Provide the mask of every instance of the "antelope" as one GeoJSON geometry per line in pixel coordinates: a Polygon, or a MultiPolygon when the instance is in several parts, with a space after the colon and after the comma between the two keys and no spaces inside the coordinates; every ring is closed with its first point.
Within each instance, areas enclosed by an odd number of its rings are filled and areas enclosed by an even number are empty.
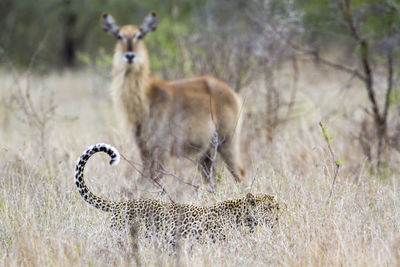
{"type": "Polygon", "coordinates": [[[113,17],[106,13],[102,15],[101,24],[104,31],[117,38],[113,57],[112,78],[110,89],[115,107],[119,108],[124,117],[125,124],[137,143],[145,171],[152,179],[161,179],[160,171],[165,163],[168,156],[196,158],[200,172],[208,183],[210,178],[206,175],[213,163],[212,157],[213,153],[217,153],[212,143],[213,138],[217,135],[219,144],[217,149],[235,180],[240,183],[246,173],[241,163],[240,150],[240,143],[241,121],[240,117],[242,102],[241,97],[236,93],[224,82],[212,76],[206,76],[170,81],[161,80],[151,76],[149,58],[144,39],[147,34],[156,30],[158,22],[155,12],[151,12],[145,17],[141,26],[127,25],[119,27],[113,17]]]}

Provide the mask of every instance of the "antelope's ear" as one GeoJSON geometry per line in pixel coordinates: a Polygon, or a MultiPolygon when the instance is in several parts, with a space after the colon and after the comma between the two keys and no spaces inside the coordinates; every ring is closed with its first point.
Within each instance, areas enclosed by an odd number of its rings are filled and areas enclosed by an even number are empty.
{"type": "Polygon", "coordinates": [[[143,23],[140,29],[140,32],[139,39],[144,38],[147,34],[147,33],[155,31],[158,23],[156,15],[157,16],[156,12],[152,11],[154,12],[149,13],[144,19],[143,23]]]}
{"type": "Polygon", "coordinates": [[[101,18],[101,23],[103,30],[116,37],[118,37],[119,28],[114,19],[110,14],[106,13],[104,13],[101,18]]]}
{"type": "Polygon", "coordinates": [[[255,198],[253,194],[249,193],[246,195],[246,198],[249,204],[253,206],[255,206],[255,198]]]}

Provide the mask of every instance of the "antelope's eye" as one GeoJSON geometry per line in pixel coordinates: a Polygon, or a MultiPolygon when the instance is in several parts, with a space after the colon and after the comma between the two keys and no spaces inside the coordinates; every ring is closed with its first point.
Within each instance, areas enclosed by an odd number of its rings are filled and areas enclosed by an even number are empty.
{"type": "Polygon", "coordinates": [[[124,37],[120,34],[118,34],[117,38],[120,40],[124,37]]]}

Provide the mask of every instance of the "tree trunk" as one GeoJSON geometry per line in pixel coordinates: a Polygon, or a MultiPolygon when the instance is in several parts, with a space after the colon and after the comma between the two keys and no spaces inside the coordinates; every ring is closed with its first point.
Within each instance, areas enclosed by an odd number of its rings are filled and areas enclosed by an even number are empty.
{"type": "Polygon", "coordinates": [[[71,0],[66,0],[64,5],[65,11],[63,15],[63,24],[64,22],[63,29],[64,27],[63,34],[63,44],[61,53],[61,57],[63,62],[65,66],[69,67],[73,67],[75,65],[76,53],[76,47],[77,45],[74,32],[76,29],[77,16],[71,8],[71,0]]]}

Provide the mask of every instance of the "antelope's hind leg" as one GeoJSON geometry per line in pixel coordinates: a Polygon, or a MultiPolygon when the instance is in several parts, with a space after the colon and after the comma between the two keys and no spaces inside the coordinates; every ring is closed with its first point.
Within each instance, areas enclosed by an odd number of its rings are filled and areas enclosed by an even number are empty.
{"type": "Polygon", "coordinates": [[[221,143],[219,151],[230,172],[236,181],[237,182],[241,182],[243,179],[245,175],[245,169],[244,169],[241,161],[239,145],[239,139],[234,136],[232,137],[227,138],[221,143]]]}
{"type": "Polygon", "coordinates": [[[200,171],[203,178],[207,183],[210,183],[210,179],[212,179],[212,177],[210,177],[210,173],[212,164],[212,157],[211,152],[209,149],[200,159],[198,166],[198,170],[200,171]]]}

